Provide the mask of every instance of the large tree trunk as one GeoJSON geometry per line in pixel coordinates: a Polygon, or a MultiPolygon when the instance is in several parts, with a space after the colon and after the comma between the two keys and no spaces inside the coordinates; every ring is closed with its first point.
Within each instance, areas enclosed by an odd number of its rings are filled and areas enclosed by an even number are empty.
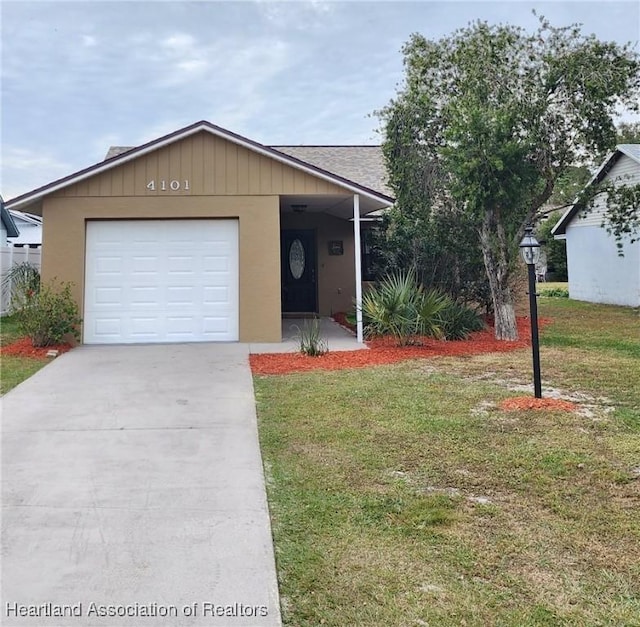
{"type": "Polygon", "coordinates": [[[480,231],[480,243],[492,298],[495,320],[495,338],[502,340],[518,340],[518,333],[514,306],[509,283],[509,264],[508,259],[509,249],[507,239],[503,229],[493,212],[489,212],[483,221],[480,231]]]}

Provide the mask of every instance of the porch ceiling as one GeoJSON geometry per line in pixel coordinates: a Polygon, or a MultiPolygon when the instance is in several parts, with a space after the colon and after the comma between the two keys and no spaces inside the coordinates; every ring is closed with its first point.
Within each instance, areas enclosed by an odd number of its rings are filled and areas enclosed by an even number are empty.
{"type": "MultiPolygon", "coordinates": [[[[280,208],[283,213],[324,213],[347,220],[353,218],[353,194],[344,195],[280,195],[280,208]]],[[[388,204],[360,195],[360,215],[365,216],[370,213],[386,208],[388,204]]]]}

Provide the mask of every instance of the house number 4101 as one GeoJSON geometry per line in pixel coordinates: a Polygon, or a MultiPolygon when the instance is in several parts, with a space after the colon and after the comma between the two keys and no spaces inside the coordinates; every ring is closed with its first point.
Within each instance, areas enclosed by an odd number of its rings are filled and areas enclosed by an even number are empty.
{"type": "MultiPolygon", "coordinates": [[[[177,191],[182,190],[186,191],[190,190],[188,178],[183,181],[175,180],[167,181],[163,179],[159,181],[158,191],[177,191]]],[[[148,190],[152,191],[156,191],[156,181],[151,179],[146,186],[148,190]]]]}

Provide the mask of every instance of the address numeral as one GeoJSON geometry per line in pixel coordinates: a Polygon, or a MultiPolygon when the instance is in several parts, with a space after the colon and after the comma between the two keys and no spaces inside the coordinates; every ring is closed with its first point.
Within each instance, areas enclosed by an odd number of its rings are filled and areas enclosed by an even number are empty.
{"type": "MultiPolygon", "coordinates": [[[[183,181],[174,179],[169,181],[162,179],[159,183],[159,191],[177,191],[181,190],[188,191],[190,190],[189,182],[188,178],[183,181]]],[[[156,183],[155,179],[149,181],[145,187],[150,191],[156,191],[156,183]]]]}

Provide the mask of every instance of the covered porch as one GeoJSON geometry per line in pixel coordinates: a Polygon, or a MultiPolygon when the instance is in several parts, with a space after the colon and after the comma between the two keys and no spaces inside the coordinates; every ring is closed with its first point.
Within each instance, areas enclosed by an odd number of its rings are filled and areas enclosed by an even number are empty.
{"type": "MultiPolygon", "coordinates": [[[[299,339],[300,331],[304,329],[306,324],[311,323],[311,318],[282,318],[282,341],[278,343],[249,343],[249,350],[251,354],[270,353],[295,353],[299,351],[300,347],[299,339]]],[[[364,342],[358,342],[356,335],[341,326],[329,317],[320,317],[318,321],[320,326],[320,337],[326,341],[329,352],[360,350],[369,350],[364,342]]]]}
{"type": "Polygon", "coordinates": [[[315,314],[326,318],[339,311],[349,312],[355,308],[358,320],[356,342],[363,344],[361,310],[362,284],[368,273],[366,248],[365,243],[367,229],[376,218],[369,217],[389,205],[374,195],[346,194],[342,195],[284,195],[280,197],[281,301],[283,321],[283,341],[287,342],[286,322],[288,318],[304,317],[315,314]]]}

